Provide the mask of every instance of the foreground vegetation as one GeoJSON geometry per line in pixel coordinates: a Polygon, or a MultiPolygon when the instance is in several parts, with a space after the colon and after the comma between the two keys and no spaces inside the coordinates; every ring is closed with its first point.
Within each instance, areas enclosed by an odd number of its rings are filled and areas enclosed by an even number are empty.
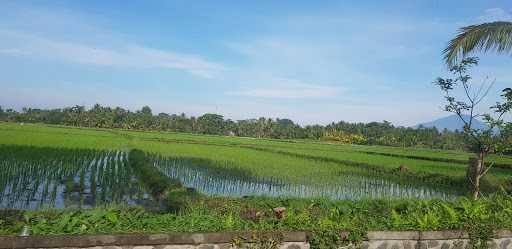
{"type": "Polygon", "coordinates": [[[464,198],[457,201],[449,202],[434,200],[394,200],[331,201],[320,199],[307,200],[303,199],[261,198],[230,199],[224,198],[200,198],[190,202],[177,212],[151,213],[139,208],[111,207],[82,210],[5,211],[0,212],[0,234],[19,234],[25,227],[32,235],[125,233],[144,232],[201,232],[224,231],[277,231],[304,230],[313,232],[312,248],[333,248],[341,242],[338,231],[350,231],[349,241],[361,241],[367,230],[426,230],[463,229],[468,230],[474,240],[487,240],[493,229],[512,229],[512,199],[510,195],[501,194],[475,201],[464,198]],[[280,219],[274,212],[274,207],[286,207],[284,214],[280,219]]]}

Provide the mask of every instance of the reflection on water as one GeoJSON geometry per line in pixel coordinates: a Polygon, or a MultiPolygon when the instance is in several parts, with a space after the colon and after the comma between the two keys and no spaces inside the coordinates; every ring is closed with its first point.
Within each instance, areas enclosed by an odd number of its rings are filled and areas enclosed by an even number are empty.
{"type": "Polygon", "coordinates": [[[141,205],[149,201],[149,197],[144,191],[141,184],[135,179],[127,162],[127,156],[125,152],[117,151],[73,151],[71,155],[67,154],[61,158],[33,157],[27,160],[14,156],[3,154],[0,163],[0,209],[10,208],[19,209],[35,209],[43,207],[56,208],[88,208],[100,205],[115,203],[131,205],[141,205]]]}
{"type": "Polygon", "coordinates": [[[391,198],[450,199],[455,197],[457,193],[444,189],[435,189],[431,187],[403,183],[374,177],[350,174],[339,175],[335,184],[329,183],[321,184],[310,179],[305,179],[299,183],[288,183],[275,178],[265,178],[253,177],[246,173],[225,175],[225,171],[231,171],[229,169],[208,165],[207,161],[202,160],[202,165],[197,165],[198,161],[183,159],[154,157],[154,165],[166,175],[180,180],[185,186],[194,188],[203,193],[213,195],[236,197],[247,196],[291,197],[310,198],[322,197],[337,200],[347,199],[352,200],[367,198],[391,198]]]}
{"type": "MultiPolygon", "coordinates": [[[[44,207],[53,208],[88,208],[112,203],[143,206],[154,209],[157,205],[145,191],[140,181],[136,178],[129,165],[126,152],[118,151],[74,150],[27,147],[19,146],[0,146],[0,209],[36,209],[44,207]]],[[[256,177],[246,170],[230,165],[220,165],[204,159],[184,158],[168,158],[157,156],[151,156],[152,164],[169,177],[180,180],[185,186],[194,188],[205,194],[235,197],[248,196],[299,197],[307,198],[324,197],[332,199],[392,198],[452,199],[456,196],[455,192],[438,187],[426,186],[417,183],[411,184],[390,180],[385,177],[373,177],[365,175],[346,174],[330,176],[329,181],[313,176],[308,179],[291,183],[278,178],[266,178],[256,177]]]]}

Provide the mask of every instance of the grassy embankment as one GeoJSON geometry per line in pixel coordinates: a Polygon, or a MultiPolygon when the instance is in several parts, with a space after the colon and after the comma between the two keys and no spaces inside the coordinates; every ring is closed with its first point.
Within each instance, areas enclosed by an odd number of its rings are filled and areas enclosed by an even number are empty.
{"type": "Polygon", "coordinates": [[[194,201],[192,205],[186,206],[178,212],[152,213],[139,208],[110,207],[87,210],[50,210],[25,212],[21,211],[0,211],[0,235],[19,234],[26,226],[33,235],[67,234],[100,234],[152,232],[201,232],[224,231],[287,231],[300,230],[313,231],[312,248],[331,248],[341,242],[338,231],[350,231],[349,241],[360,241],[368,230],[435,230],[464,229],[470,232],[475,240],[485,240],[493,229],[512,229],[512,198],[508,196],[495,196],[474,201],[463,199],[454,202],[430,201],[394,200],[333,201],[323,200],[250,198],[242,199],[216,198],[201,198],[194,201]],[[280,219],[273,212],[273,207],[287,207],[284,217],[280,219]]]}

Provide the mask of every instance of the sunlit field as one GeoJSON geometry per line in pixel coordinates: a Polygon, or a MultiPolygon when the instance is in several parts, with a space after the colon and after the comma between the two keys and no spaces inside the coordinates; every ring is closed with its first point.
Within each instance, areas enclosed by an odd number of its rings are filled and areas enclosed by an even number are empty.
{"type": "MultiPolygon", "coordinates": [[[[465,161],[470,155],[463,152],[348,145],[299,140],[277,140],[153,132],[143,132],[116,130],[76,128],[31,124],[0,123],[0,151],[2,172],[0,182],[1,206],[13,208],[64,207],[90,207],[99,203],[116,202],[132,205],[141,205],[152,200],[130,168],[126,166],[127,154],[132,149],[139,149],[147,153],[154,167],[171,179],[178,179],[186,186],[207,195],[232,197],[255,196],[308,198],[323,197],[336,200],[379,199],[383,198],[430,199],[452,199],[466,194],[464,181],[466,166],[465,161]]],[[[502,187],[509,188],[512,162],[512,157],[490,157],[498,164],[485,179],[485,190],[488,194],[502,187]]]]}

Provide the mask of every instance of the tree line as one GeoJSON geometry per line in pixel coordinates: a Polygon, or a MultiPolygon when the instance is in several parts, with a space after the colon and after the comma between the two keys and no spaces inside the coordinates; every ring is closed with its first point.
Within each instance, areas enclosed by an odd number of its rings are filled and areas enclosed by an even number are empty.
{"type": "Polygon", "coordinates": [[[24,123],[40,123],[73,126],[77,127],[110,128],[133,130],[167,131],[219,135],[224,135],[263,138],[286,139],[311,139],[353,144],[398,146],[403,147],[421,147],[443,149],[463,149],[464,144],[462,132],[454,132],[446,130],[440,131],[435,128],[415,128],[396,126],[387,121],[364,123],[334,122],[327,125],[310,125],[302,126],[289,119],[274,119],[262,117],[257,119],[236,120],[226,119],[220,114],[207,113],[197,117],[181,114],[153,113],[150,107],[145,106],[135,112],[119,107],[113,108],[97,104],[90,108],[83,106],[77,106],[55,109],[46,109],[24,108],[19,112],[12,109],[3,110],[0,106],[0,121],[24,123]]]}

